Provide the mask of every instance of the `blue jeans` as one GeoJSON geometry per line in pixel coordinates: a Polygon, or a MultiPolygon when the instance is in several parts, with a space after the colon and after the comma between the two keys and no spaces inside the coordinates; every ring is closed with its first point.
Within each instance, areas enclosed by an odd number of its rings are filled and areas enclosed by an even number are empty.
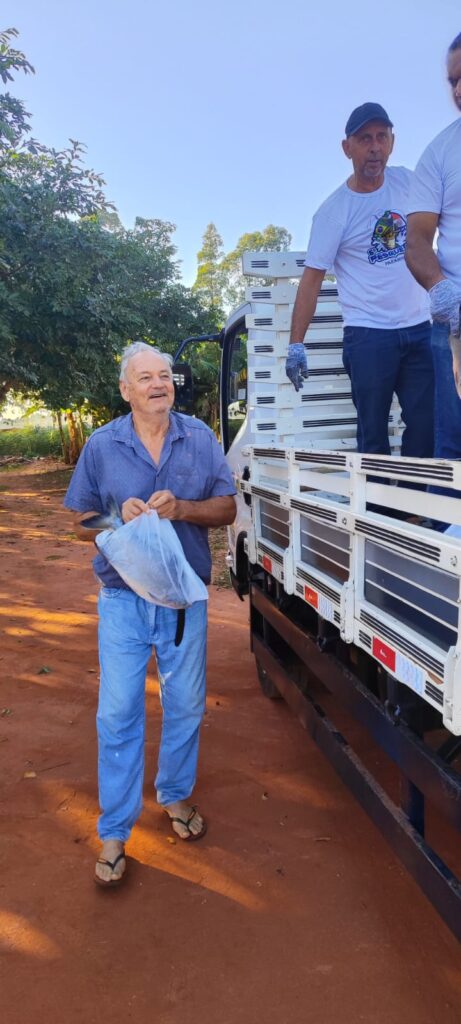
{"type": "Polygon", "coordinates": [[[156,782],[158,803],[166,805],[189,797],[195,785],[199,743],[199,730],[205,708],[207,601],[199,601],[186,609],[184,635],[179,647],[174,646],[178,616],[175,610],[150,604],[129,590],[102,588],[99,595],[99,649],[101,676],[97,724],[99,751],[99,790],[101,813],[98,824],[99,838],[126,841],[142,809],[142,794],[144,770],[145,684],[147,667],[154,645],[158,670],[163,718],[156,782]]]}
{"type": "Polygon", "coordinates": [[[461,459],[461,401],[457,393],[454,380],[452,364],[452,355],[448,341],[449,333],[448,324],[434,323],[432,327],[432,347],[435,377],[435,457],[451,459],[461,459]]]}
{"type": "MultiPolygon", "coordinates": [[[[435,377],[435,449],[434,454],[436,458],[461,459],[461,401],[457,393],[454,380],[451,351],[448,340],[449,336],[449,325],[441,323],[433,323],[431,340],[435,377]]],[[[433,493],[460,498],[461,492],[452,489],[435,486],[428,489],[433,493]]],[[[443,531],[450,524],[438,521],[434,524],[436,529],[443,531]]]]}
{"type": "Polygon", "coordinates": [[[344,328],[343,364],[351,380],[353,401],[357,411],[357,451],[378,454],[390,454],[389,435],[389,414],[394,391],[399,400],[405,425],[402,440],[401,455],[416,457],[432,457],[434,444],[434,376],[430,341],[431,325],[428,321],[408,328],[396,329],[379,329],[349,326],[344,328]]]}

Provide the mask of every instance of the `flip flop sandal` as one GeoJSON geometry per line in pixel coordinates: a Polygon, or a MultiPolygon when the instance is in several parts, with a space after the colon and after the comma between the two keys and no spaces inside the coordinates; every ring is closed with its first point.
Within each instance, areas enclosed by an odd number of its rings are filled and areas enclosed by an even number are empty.
{"type": "MultiPolygon", "coordinates": [[[[110,879],[106,880],[101,878],[96,874],[94,876],[94,882],[101,887],[116,887],[120,885],[124,878],[126,873],[126,868],[125,871],[118,877],[114,879],[110,879]]],[[[113,873],[117,865],[122,859],[126,859],[124,848],[113,862],[103,858],[98,859],[97,863],[110,867],[113,873]]]]}
{"type": "Polygon", "coordinates": [[[181,836],[177,831],[173,829],[174,834],[183,842],[194,841],[198,840],[206,834],[207,830],[207,824],[204,820],[200,832],[196,834],[193,833],[190,827],[190,823],[197,813],[197,807],[192,807],[189,817],[185,820],[178,817],[172,816],[166,810],[166,813],[171,823],[176,822],[186,828],[189,834],[186,836],[181,836]]]}

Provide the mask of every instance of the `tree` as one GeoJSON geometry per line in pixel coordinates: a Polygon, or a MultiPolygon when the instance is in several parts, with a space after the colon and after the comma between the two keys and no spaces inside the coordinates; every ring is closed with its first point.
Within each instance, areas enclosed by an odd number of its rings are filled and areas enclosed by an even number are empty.
{"type": "MultiPolygon", "coordinates": [[[[78,409],[91,410],[99,423],[120,411],[117,372],[121,349],[136,337],[159,342],[171,352],[186,333],[201,333],[204,311],[199,297],[181,285],[173,240],[174,225],[157,219],[137,218],[133,229],[125,229],[104,194],[102,177],[84,166],[82,145],[72,140],[69,148],[59,151],[38,145],[27,147],[28,120],[10,96],[7,110],[16,110],[15,131],[6,117],[7,130],[0,138],[0,400],[11,388],[41,400],[54,412],[65,411],[76,457],[79,448],[78,409]]],[[[0,66],[11,79],[11,70],[23,68],[25,57],[7,46],[14,31],[1,35],[0,66]]]]}
{"type": "MultiPolygon", "coordinates": [[[[0,96],[0,167],[5,163],[10,155],[16,157],[21,147],[33,147],[33,143],[27,141],[26,137],[30,130],[28,119],[30,115],[26,111],[23,103],[6,92],[0,96]]],[[[13,79],[13,71],[22,71],[26,74],[34,73],[34,69],[22,52],[12,47],[11,43],[18,35],[17,29],[12,28],[0,33],[0,77],[5,85],[13,79]]]]}
{"type": "Polygon", "coordinates": [[[222,239],[213,223],[209,223],[203,236],[202,247],[197,256],[198,267],[196,279],[192,287],[193,291],[200,295],[203,307],[209,312],[209,325],[211,329],[221,324],[223,319],[223,286],[224,282],[221,262],[224,254],[222,239]]]}
{"type": "MultiPolygon", "coordinates": [[[[286,228],[269,224],[263,231],[255,231],[246,233],[240,237],[234,250],[228,253],[223,259],[221,265],[221,270],[223,277],[223,301],[228,310],[235,308],[244,301],[247,282],[241,271],[241,261],[243,253],[247,251],[286,251],[290,248],[292,237],[286,228]]],[[[260,279],[261,283],[265,283],[264,279],[260,279]]]]}
{"type": "Polygon", "coordinates": [[[99,223],[98,215],[79,219],[52,218],[48,221],[39,216],[36,224],[29,206],[22,210],[24,237],[19,236],[16,219],[10,208],[2,209],[0,188],[0,217],[10,230],[6,237],[6,252],[10,267],[7,280],[0,280],[0,377],[5,391],[12,387],[26,391],[38,391],[49,408],[55,409],[88,403],[94,408],[106,406],[110,414],[116,392],[116,359],[124,345],[135,337],[146,337],[172,351],[185,334],[200,332],[203,313],[199,300],[177,281],[178,273],[171,236],[174,226],[160,221],[138,221],[132,230],[109,231],[99,223]]]}

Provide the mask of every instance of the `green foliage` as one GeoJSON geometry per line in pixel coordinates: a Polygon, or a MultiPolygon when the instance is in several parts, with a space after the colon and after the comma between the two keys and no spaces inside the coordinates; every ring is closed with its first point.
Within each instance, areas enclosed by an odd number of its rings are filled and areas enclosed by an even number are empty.
{"type": "MultiPolygon", "coordinates": [[[[286,251],[290,248],[292,237],[286,228],[269,224],[263,231],[255,231],[246,233],[240,237],[235,248],[224,257],[221,264],[221,272],[223,276],[223,301],[228,310],[235,308],[244,301],[247,282],[241,272],[241,262],[243,253],[247,251],[286,251]]],[[[265,283],[263,278],[259,280],[261,284],[265,283]]],[[[254,284],[259,283],[258,279],[254,279],[254,284]]]]}
{"type": "Polygon", "coordinates": [[[25,427],[18,429],[0,430],[0,457],[22,457],[29,458],[49,456],[59,457],[61,453],[61,442],[59,430],[54,428],[32,427],[25,427]]]}
{"type": "MultiPolygon", "coordinates": [[[[173,352],[184,335],[203,332],[204,311],[199,297],[180,284],[172,223],[138,217],[132,229],[125,229],[105,196],[103,178],[85,166],[83,146],[71,139],[69,148],[60,151],[29,143],[27,116],[7,93],[0,111],[9,110],[12,116],[1,121],[7,126],[0,138],[0,401],[11,389],[38,396],[51,410],[84,408],[93,410],[98,423],[120,411],[116,364],[122,348],[135,337],[150,340],[173,352]]],[[[15,30],[0,35],[0,69],[11,81],[14,71],[32,69],[22,54],[10,46],[15,30]]]]}
{"type": "Polygon", "coordinates": [[[194,406],[195,414],[209,424],[213,429],[217,430],[219,411],[219,388],[220,358],[221,352],[218,342],[204,342],[193,346],[187,350],[187,358],[191,365],[194,385],[194,406]]]}
{"type": "MultiPolygon", "coordinates": [[[[220,327],[225,319],[225,310],[229,312],[244,302],[247,283],[241,271],[242,254],[248,251],[286,251],[290,248],[292,237],[286,228],[270,224],[262,231],[247,232],[240,237],[235,248],[230,252],[224,255],[222,239],[213,223],[209,223],[205,231],[201,248],[197,255],[198,266],[196,279],[193,286],[194,292],[200,293],[204,305],[209,314],[209,329],[220,327]]],[[[254,279],[254,283],[266,283],[264,279],[254,279]]]]}
{"type": "MultiPolygon", "coordinates": [[[[12,96],[7,92],[0,96],[0,168],[10,155],[16,155],[17,150],[30,130],[28,119],[30,115],[26,111],[22,102],[12,96]]],[[[21,51],[15,49],[11,44],[18,35],[17,29],[12,28],[0,33],[0,77],[5,85],[13,80],[13,71],[21,71],[26,74],[34,73],[34,69],[21,51]]],[[[33,143],[25,143],[27,149],[27,144],[33,148],[33,143]]]]}
{"type": "MultiPolygon", "coordinates": [[[[241,236],[234,251],[224,256],[223,243],[214,224],[207,225],[198,259],[197,278],[191,290],[180,284],[173,223],[138,217],[133,228],[125,229],[105,195],[103,178],[84,164],[84,146],[74,140],[63,150],[49,149],[30,137],[30,117],[22,103],[6,91],[0,95],[0,402],[11,390],[43,403],[52,411],[67,410],[67,423],[73,425],[73,413],[83,408],[99,424],[124,410],[118,387],[118,361],[124,345],[139,337],[173,353],[182,338],[220,329],[225,318],[224,308],[238,304],[243,298],[244,283],[240,273],[241,253],[248,249],[287,249],[292,239],[286,229],[273,226],[241,236]]],[[[197,398],[196,412],[216,426],[218,410],[219,345],[198,345],[193,358],[197,398]]],[[[25,55],[15,47],[16,29],[0,32],[0,77],[7,86],[17,73],[34,73],[25,55]]]]}
{"type": "Polygon", "coordinates": [[[15,49],[11,46],[11,40],[17,38],[19,33],[15,28],[10,28],[0,34],[0,76],[4,84],[14,79],[11,70],[22,70],[26,73],[34,73],[34,69],[22,52],[15,49]]]}
{"type": "Polygon", "coordinates": [[[196,279],[193,286],[193,291],[199,294],[203,305],[208,314],[208,329],[212,330],[222,324],[223,318],[223,291],[225,282],[222,270],[222,259],[224,254],[222,239],[213,223],[209,223],[205,231],[202,242],[202,246],[197,255],[198,266],[196,279]]]}

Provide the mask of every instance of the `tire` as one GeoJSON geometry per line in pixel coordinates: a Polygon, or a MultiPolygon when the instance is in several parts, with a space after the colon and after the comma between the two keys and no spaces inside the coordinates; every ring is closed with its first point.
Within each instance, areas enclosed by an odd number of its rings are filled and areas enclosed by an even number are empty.
{"type": "Polygon", "coordinates": [[[257,658],[255,658],[257,673],[261,689],[265,697],[272,700],[282,699],[281,695],[277,688],[264,668],[257,658]]]}

